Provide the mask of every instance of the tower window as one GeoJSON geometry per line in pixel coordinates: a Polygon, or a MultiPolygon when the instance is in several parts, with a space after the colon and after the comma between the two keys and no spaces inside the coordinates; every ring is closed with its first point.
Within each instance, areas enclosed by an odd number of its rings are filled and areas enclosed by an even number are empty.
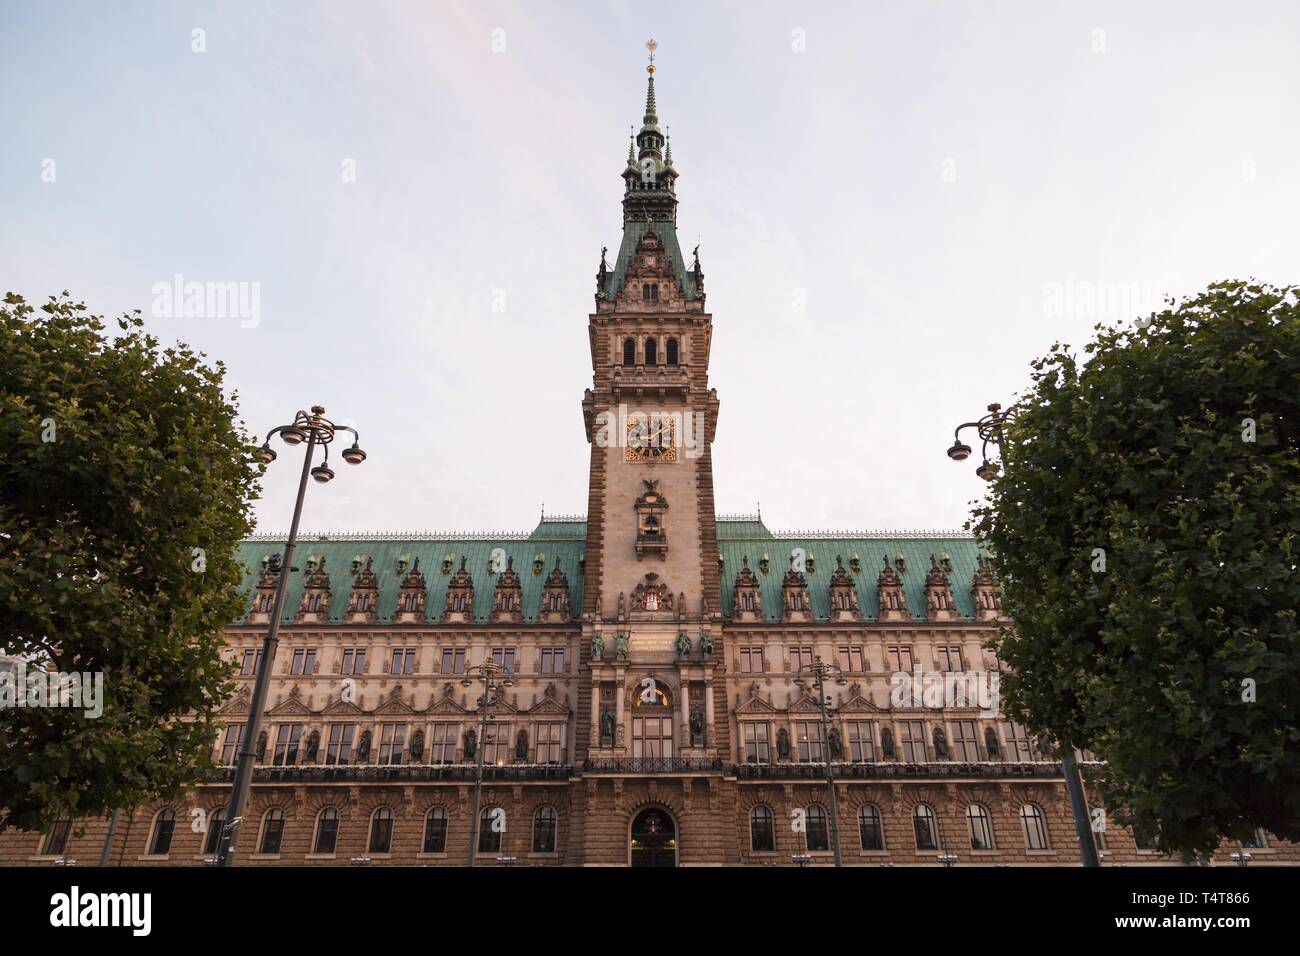
{"type": "Polygon", "coordinates": [[[629,338],[625,340],[623,348],[623,365],[636,365],[636,343],[634,339],[629,338]]]}
{"type": "Polygon", "coordinates": [[[678,342],[676,338],[669,338],[666,343],[666,361],[669,366],[677,366],[679,361],[678,348],[678,342]]]}
{"type": "Polygon", "coordinates": [[[659,288],[657,283],[647,283],[642,286],[642,295],[643,301],[652,302],[657,302],[659,299],[659,288]]]}
{"type": "Polygon", "coordinates": [[[646,340],[645,347],[645,364],[649,365],[653,365],[657,364],[657,340],[652,338],[646,340]]]}

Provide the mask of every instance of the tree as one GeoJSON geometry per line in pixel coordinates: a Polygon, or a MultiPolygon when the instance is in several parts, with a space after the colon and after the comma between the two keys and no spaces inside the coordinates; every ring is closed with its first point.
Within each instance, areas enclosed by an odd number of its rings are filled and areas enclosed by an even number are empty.
{"type": "Polygon", "coordinates": [[[0,828],[44,829],[60,817],[86,817],[179,793],[208,766],[215,731],[210,712],[231,693],[230,666],[220,657],[222,631],[243,609],[236,545],[251,529],[248,505],[259,473],[248,464],[250,442],[235,423],[236,407],[222,395],[223,365],[209,366],[185,345],[162,349],[156,337],[143,333],[139,312],[118,319],[119,335],[107,339],[103,320],[63,295],[36,309],[10,292],[0,313],[0,603],[0,651],[23,659],[22,667],[103,675],[102,715],[87,715],[88,708],[11,706],[0,708],[0,828]]]}
{"type": "Polygon", "coordinates": [[[1100,326],[1082,361],[1061,343],[1033,364],[1033,387],[1017,403],[1005,437],[1003,474],[993,481],[987,505],[976,508],[973,529],[992,548],[1012,626],[1000,639],[999,656],[1013,671],[1002,684],[1008,715],[1093,752],[1107,762],[1101,786],[1109,816],[1153,838],[1158,848],[1188,857],[1214,849],[1224,837],[1246,839],[1257,825],[1289,840],[1300,840],[1300,633],[1296,626],[1300,597],[1300,316],[1296,289],[1235,281],[1219,283],[1131,328],[1100,326]]]}

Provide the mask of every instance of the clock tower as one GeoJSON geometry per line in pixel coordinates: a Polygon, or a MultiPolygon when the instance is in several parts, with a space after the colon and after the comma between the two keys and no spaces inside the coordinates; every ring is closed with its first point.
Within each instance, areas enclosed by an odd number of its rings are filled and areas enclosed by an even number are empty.
{"type": "Polygon", "coordinates": [[[581,658],[584,672],[578,736],[579,754],[595,765],[625,771],[712,767],[728,754],[726,695],[721,676],[721,602],[711,455],[719,404],[708,378],[712,325],[705,304],[704,276],[696,247],[689,261],[682,253],[677,234],[677,169],[657,112],[653,39],[643,124],[630,142],[625,166],[622,237],[612,264],[603,249],[588,332],[594,382],[582,399],[583,415],[591,454],[581,658]]]}

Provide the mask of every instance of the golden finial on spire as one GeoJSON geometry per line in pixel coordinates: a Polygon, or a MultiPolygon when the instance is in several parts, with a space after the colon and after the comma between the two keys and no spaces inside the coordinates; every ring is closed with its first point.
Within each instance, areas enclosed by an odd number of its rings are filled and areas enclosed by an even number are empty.
{"type": "Polygon", "coordinates": [[[655,71],[654,61],[655,57],[655,51],[658,45],[652,36],[645,45],[649,52],[649,64],[647,68],[648,73],[653,75],[655,71]]]}

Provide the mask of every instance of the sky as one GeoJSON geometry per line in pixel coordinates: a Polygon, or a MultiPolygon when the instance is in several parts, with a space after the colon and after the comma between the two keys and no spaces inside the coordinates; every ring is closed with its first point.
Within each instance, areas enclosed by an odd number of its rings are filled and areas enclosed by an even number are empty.
{"type": "MultiPolygon", "coordinates": [[[[1300,201],[1300,6],[1294,3],[782,2],[114,2],[2,0],[0,25],[0,286],[38,302],[63,289],[106,317],[140,308],[151,331],[222,360],[248,430],[263,433],[314,402],[359,430],[370,459],[309,492],[302,528],[314,531],[529,530],[541,515],[585,512],[589,456],[579,404],[592,375],[586,333],[601,245],[618,248],[627,133],[644,112],[646,38],[655,37],[658,116],[673,138],[682,247],[699,245],[714,325],[711,378],[721,400],[713,470],[720,513],[761,513],[771,529],[958,529],[982,490],[973,465],[946,459],[954,428],[1028,388],[1031,362],[1059,340],[1081,348],[1097,321],[1129,321],[1225,277],[1296,282],[1300,201]],[[162,291],[180,281],[236,284],[243,297],[187,317],[162,291]]],[[[259,531],[287,529],[299,470],[285,453],[268,471],[256,510],[259,531]]]]}

